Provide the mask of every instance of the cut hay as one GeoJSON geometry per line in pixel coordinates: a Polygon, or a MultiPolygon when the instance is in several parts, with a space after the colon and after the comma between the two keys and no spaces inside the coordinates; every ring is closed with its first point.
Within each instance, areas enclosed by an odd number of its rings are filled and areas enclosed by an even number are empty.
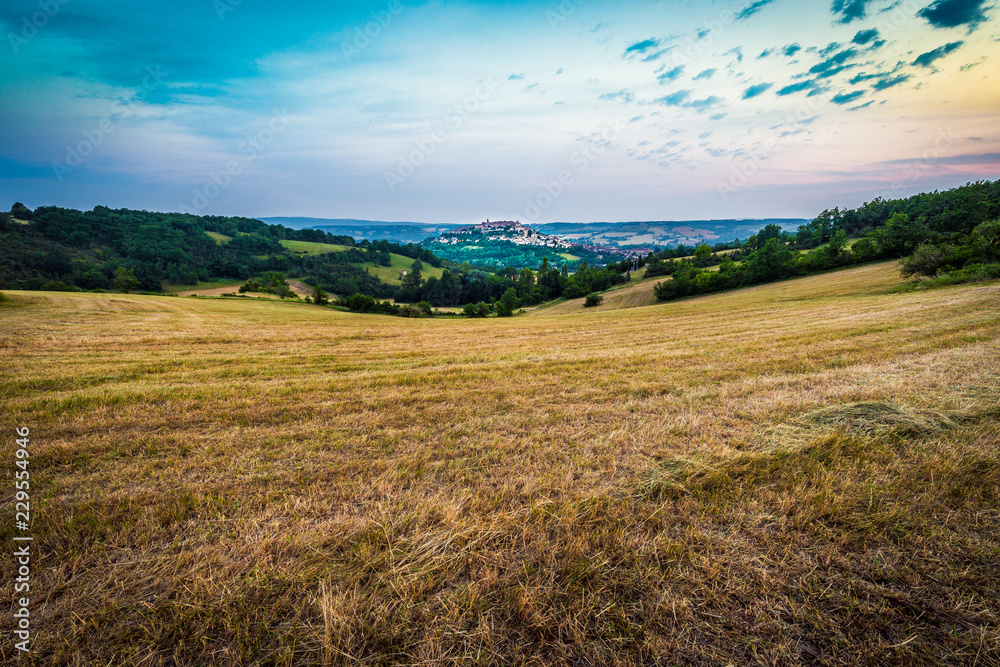
{"type": "Polygon", "coordinates": [[[957,415],[928,410],[917,410],[877,401],[853,403],[833,406],[812,411],[805,415],[805,420],[811,423],[839,428],[847,432],[855,432],[870,434],[894,431],[913,434],[929,434],[947,431],[956,425],[957,415]]]}

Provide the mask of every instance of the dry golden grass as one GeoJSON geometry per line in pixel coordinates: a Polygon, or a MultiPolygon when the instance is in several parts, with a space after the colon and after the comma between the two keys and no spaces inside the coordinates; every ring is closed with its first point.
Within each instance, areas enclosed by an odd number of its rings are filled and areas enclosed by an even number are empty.
{"type": "MultiPolygon", "coordinates": [[[[645,664],[1000,665],[1000,517],[999,510],[1000,284],[977,284],[921,293],[886,294],[899,280],[894,264],[881,264],[734,292],[630,309],[600,309],[545,310],[510,320],[417,320],[345,313],[302,304],[65,293],[8,292],[0,305],[0,358],[7,433],[22,425],[32,428],[35,562],[34,651],[20,664],[490,664],[640,665],[645,664]]],[[[2,561],[3,600],[12,599],[12,561],[2,561]]],[[[14,662],[9,639],[0,652],[14,662]]]]}

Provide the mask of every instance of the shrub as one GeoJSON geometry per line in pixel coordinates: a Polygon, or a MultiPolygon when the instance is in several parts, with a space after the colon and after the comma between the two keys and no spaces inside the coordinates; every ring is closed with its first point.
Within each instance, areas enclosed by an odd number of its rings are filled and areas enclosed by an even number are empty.
{"type": "Polygon", "coordinates": [[[592,292],[586,295],[584,303],[584,307],[592,307],[600,305],[603,301],[603,297],[600,293],[592,292]]]}
{"type": "Polygon", "coordinates": [[[481,301],[479,302],[466,304],[463,309],[463,312],[466,317],[477,318],[483,318],[488,317],[491,311],[490,305],[485,302],[481,301]]]}
{"type": "Polygon", "coordinates": [[[329,295],[318,285],[313,288],[311,298],[311,302],[317,305],[325,305],[329,303],[329,295]]]}
{"type": "Polygon", "coordinates": [[[399,312],[399,316],[410,318],[421,318],[426,316],[425,311],[417,305],[405,304],[400,307],[399,312]]]}

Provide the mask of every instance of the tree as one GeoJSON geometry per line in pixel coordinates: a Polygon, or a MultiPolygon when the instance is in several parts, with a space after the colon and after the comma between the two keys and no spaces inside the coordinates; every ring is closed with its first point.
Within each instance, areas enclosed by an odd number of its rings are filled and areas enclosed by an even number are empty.
{"type": "Polygon", "coordinates": [[[10,212],[13,218],[24,220],[31,220],[33,216],[33,212],[20,202],[16,202],[11,208],[10,212]]]}
{"type": "Polygon", "coordinates": [[[711,259],[713,255],[712,248],[705,243],[703,243],[695,249],[694,258],[696,265],[702,267],[707,266],[711,263],[711,259]]]}
{"type": "Polygon", "coordinates": [[[848,243],[845,230],[841,229],[837,229],[830,239],[829,243],[826,247],[826,253],[830,261],[835,265],[841,264],[843,260],[847,258],[847,247],[848,243]]]}
{"type": "Polygon", "coordinates": [[[593,292],[585,296],[584,307],[592,307],[600,305],[603,301],[603,297],[600,293],[593,292]]]}
{"type": "Polygon", "coordinates": [[[516,290],[513,286],[506,290],[501,298],[496,305],[496,311],[499,317],[510,317],[514,314],[514,310],[518,307],[519,303],[516,290]]]}
{"type": "Polygon", "coordinates": [[[325,305],[329,303],[329,294],[318,285],[313,288],[311,298],[312,296],[312,302],[317,305],[325,305]]]}
{"type": "Polygon", "coordinates": [[[781,279],[792,275],[794,269],[791,251],[780,241],[776,238],[770,238],[763,247],[752,255],[748,262],[751,277],[754,282],[769,282],[781,279]]]}
{"type": "Polygon", "coordinates": [[[116,275],[113,284],[113,289],[118,292],[127,293],[136,288],[140,284],[136,277],[132,269],[119,266],[116,270],[116,275]]]}
{"type": "Polygon", "coordinates": [[[411,302],[420,300],[421,296],[421,284],[422,280],[421,271],[423,265],[419,259],[416,259],[411,265],[410,269],[404,277],[403,275],[398,301],[411,302]]]}

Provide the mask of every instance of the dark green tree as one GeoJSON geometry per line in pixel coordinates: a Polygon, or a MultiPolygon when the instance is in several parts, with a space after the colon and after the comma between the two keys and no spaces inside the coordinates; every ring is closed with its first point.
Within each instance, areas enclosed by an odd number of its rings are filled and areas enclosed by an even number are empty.
{"type": "Polygon", "coordinates": [[[748,262],[748,266],[752,282],[768,282],[778,280],[790,276],[794,273],[793,255],[784,243],[775,238],[770,238],[762,248],[754,253],[748,262]]]}
{"type": "Polygon", "coordinates": [[[499,317],[509,317],[513,316],[515,310],[519,305],[516,289],[511,287],[506,290],[501,298],[496,305],[496,311],[499,317]]]}

